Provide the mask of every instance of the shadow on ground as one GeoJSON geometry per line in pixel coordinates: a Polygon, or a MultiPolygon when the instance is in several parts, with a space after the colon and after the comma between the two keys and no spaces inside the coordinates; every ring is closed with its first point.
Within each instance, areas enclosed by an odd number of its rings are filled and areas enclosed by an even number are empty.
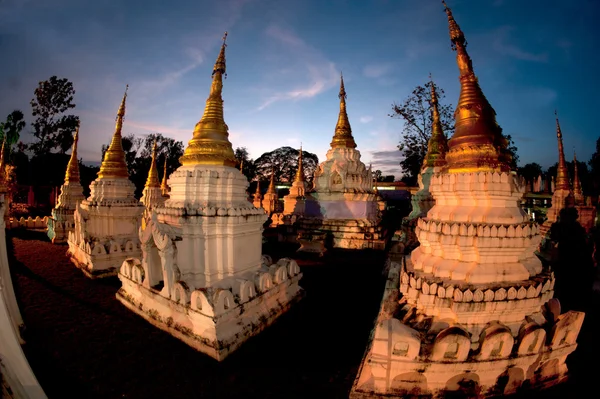
{"type": "Polygon", "coordinates": [[[253,338],[223,362],[219,363],[196,351],[126,310],[114,297],[120,285],[119,279],[89,280],[66,257],[66,245],[52,245],[43,232],[14,230],[9,232],[8,251],[17,296],[26,326],[24,350],[40,383],[50,398],[78,397],[93,398],[170,398],[215,397],[306,398],[312,396],[331,398],[346,398],[358,369],[378,308],[384,282],[383,274],[384,254],[380,252],[335,250],[327,253],[325,257],[295,256],[296,245],[265,245],[264,252],[276,259],[286,256],[296,257],[304,274],[301,284],[308,294],[298,305],[258,336],[253,338]]]}

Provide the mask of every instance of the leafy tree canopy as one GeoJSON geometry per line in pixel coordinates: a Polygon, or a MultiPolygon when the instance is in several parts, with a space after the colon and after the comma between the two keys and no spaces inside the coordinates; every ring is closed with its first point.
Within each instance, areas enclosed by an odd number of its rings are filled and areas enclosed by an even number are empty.
{"type": "Polygon", "coordinates": [[[21,131],[23,130],[26,124],[24,120],[24,114],[19,110],[14,110],[7,116],[6,121],[0,123],[0,141],[3,141],[6,136],[6,144],[9,150],[19,141],[21,131]]]}
{"type": "MultiPolygon", "coordinates": [[[[261,180],[270,180],[273,169],[275,174],[275,180],[281,182],[293,182],[298,166],[298,162],[299,150],[289,147],[281,147],[273,151],[262,154],[254,163],[257,177],[261,180]]],[[[312,182],[315,170],[319,162],[316,155],[307,151],[303,150],[303,166],[306,182],[312,182]]]]}
{"type": "Polygon", "coordinates": [[[47,154],[56,150],[63,154],[71,148],[73,141],[73,134],[79,122],[79,117],[72,115],[67,115],[66,112],[76,107],[73,101],[75,92],[72,82],[65,78],[60,79],[55,76],[53,76],[47,80],[40,82],[34,93],[35,97],[31,100],[32,114],[36,119],[32,124],[33,130],[33,134],[37,141],[31,144],[30,148],[35,155],[40,155],[47,154]]]}
{"type": "Polygon", "coordinates": [[[432,126],[431,85],[433,84],[439,102],[438,107],[443,130],[446,136],[450,137],[454,130],[453,106],[449,104],[443,104],[442,101],[445,97],[444,90],[431,81],[425,84],[417,86],[407,98],[400,104],[393,103],[390,117],[403,120],[404,124],[401,140],[398,146],[402,156],[400,163],[404,174],[402,181],[409,185],[416,185],[418,175],[421,169],[427,150],[428,141],[431,135],[432,126]]]}

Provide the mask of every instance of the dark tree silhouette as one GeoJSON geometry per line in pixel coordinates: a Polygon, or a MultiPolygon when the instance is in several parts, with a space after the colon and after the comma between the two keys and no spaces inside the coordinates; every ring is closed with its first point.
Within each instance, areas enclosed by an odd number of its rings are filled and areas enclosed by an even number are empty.
{"type": "Polygon", "coordinates": [[[23,130],[26,124],[24,118],[24,114],[19,110],[13,110],[7,117],[5,122],[0,123],[0,142],[6,137],[7,151],[12,152],[12,146],[19,141],[21,131],[23,130]]]}
{"type": "MultiPolygon", "coordinates": [[[[298,160],[299,150],[289,147],[281,147],[273,151],[262,154],[254,163],[256,170],[257,177],[261,180],[270,180],[273,169],[275,173],[275,180],[281,182],[293,182],[298,166],[298,160]]],[[[303,167],[306,181],[310,183],[313,179],[314,172],[319,162],[316,155],[303,150],[303,167]]]]}
{"type": "Polygon", "coordinates": [[[400,104],[393,103],[390,117],[400,119],[404,121],[401,140],[398,146],[403,158],[400,164],[403,170],[403,176],[402,181],[409,185],[415,185],[427,150],[427,144],[431,135],[432,123],[431,94],[431,84],[433,84],[438,98],[441,123],[446,136],[450,137],[454,130],[453,106],[449,104],[441,104],[442,99],[445,98],[444,90],[434,83],[430,82],[417,86],[407,98],[400,104]]]}
{"type": "Polygon", "coordinates": [[[38,156],[48,154],[57,149],[62,155],[71,148],[73,141],[73,134],[79,122],[79,117],[65,114],[68,110],[75,108],[73,101],[75,91],[71,82],[65,78],[60,79],[55,76],[53,76],[47,80],[40,82],[38,87],[35,91],[35,97],[31,100],[32,114],[36,118],[32,125],[33,129],[33,134],[37,141],[31,144],[30,147],[34,154],[38,156]]]}

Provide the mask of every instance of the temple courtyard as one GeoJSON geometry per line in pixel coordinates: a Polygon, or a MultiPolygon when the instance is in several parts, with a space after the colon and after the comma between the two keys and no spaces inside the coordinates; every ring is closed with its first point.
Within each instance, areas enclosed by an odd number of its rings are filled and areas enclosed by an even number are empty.
{"type": "MultiPolygon", "coordinates": [[[[173,398],[216,397],[305,398],[310,397],[347,398],[362,359],[378,311],[386,277],[384,272],[386,255],[383,251],[332,249],[323,257],[296,254],[297,244],[264,244],[263,253],[271,255],[274,261],[283,257],[296,259],[304,275],[301,284],[306,293],[305,298],[262,333],[252,338],[224,361],[218,362],[155,327],[121,305],[114,296],[121,284],[117,277],[91,281],[71,264],[62,245],[52,245],[43,231],[15,229],[8,231],[8,251],[16,294],[26,327],[24,351],[36,376],[49,398],[173,398]]],[[[600,293],[596,290],[587,310],[584,323],[578,338],[578,349],[567,358],[571,380],[548,390],[526,394],[527,398],[597,397],[596,365],[600,355],[597,333],[600,329],[600,293]]]]}

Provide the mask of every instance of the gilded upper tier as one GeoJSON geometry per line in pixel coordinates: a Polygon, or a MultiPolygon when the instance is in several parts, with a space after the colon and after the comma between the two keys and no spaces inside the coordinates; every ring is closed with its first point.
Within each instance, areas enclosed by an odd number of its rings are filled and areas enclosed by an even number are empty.
{"type": "Polygon", "coordinates": [[[122,146],[122,127],[125,114],[127,93],[128,85],[127,87],[117,114],[115,131],[109,147],[104,156],[98,175],[98,179],[125,178],[129,177],[127,166],[125,159],[125,153],[122,146]]]}
{"type": "Polygon", "coordinates": [[[339,94],[340,102],[340,109],[334,135],[331,144],[331,148],[356,148],[357,146],[354,140],[346,109],[346,94],[344,85],[343,76],[341,76],[340,90],[339,94]]]}
{"type": "Polygon", "coordinates": [[[502,134],[501,128],[497,124],[495,117],[496,113],[484,95],[479,85],[473,69],[472,62],[466,50],[467,43],[463,33],[453,17],[452,13],[444,1],[443,2],[448,19],[450,36],[453,50],[457,52],[457,62],[460,74],[461,91],[455,113],[455,131],[453,137],[448,141],[449,149],[446,159],[448,163],[447,168],[449,172],[498,171],[510,171],[510,156],[507,151],[508,143],[502,134]]]}
{"type": "Polygon", "coordinates": [[[228,127],[224,121],[223,112],[223,101],[222,97],[223,77],[226,73],[226,65],[225,54],[227,31],[224,36],[222,46],[212,72],[212,83],[209,96],[207,100],[203,116],[196,125],[193,133],[193,137],[189,142],[180,161],[184,166],[193,165],[222,165],[235,167],[236,163],[236,159],[231,144],[228,139],[228,127]]]}

